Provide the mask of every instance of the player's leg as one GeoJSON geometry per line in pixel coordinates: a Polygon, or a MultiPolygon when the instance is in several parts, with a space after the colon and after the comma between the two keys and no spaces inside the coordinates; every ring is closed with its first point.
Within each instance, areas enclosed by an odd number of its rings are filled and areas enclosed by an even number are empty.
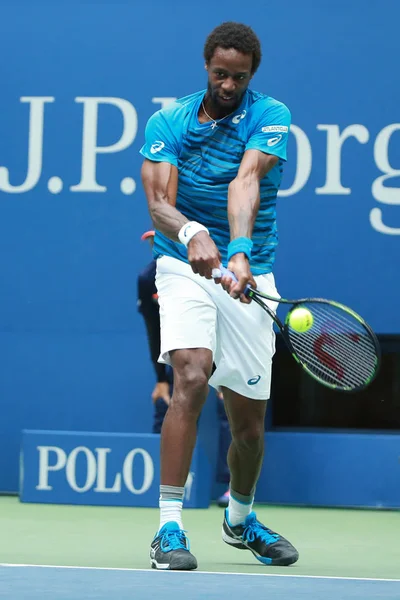
{"type": "Polygon", "coordinates": [[[176,260],[164,257],[157,272],[157,286],[159,294],[161,325],[161,356],[173,365],[174,387],[168,411],[164,421],[161,436],[160,526],[151,546],[150,555],[152,567],[160,569],[170,569],[189,570],[197,567],[197,561],[190,552],[188,540],[183,528],[182,517],[182,508],[185,484],[189,471],[196,438],[197,422],[208,392],[208,380],[212,370],[215,341],[216,309],[208,294],[198,283],[199,277],[194,275],[189,266],[176,260]]]}
{"type": "Polygon", "coordinates": [[[230,472],[230,486],[236,493],[247,497],[254,496],[254,492],[261,468],[264,454],[264,421],[267,401],[249,399],[227,388],[223,388],[225,407],[229,421],[232,439],[228,452],[228,464],[230,472]]]}
{"type": "Polygon", "coordinates": [[[174,384],[173,393],[167,414],[164,420],[161,435],[161,485],[165,486],[184,487],[189,471],[197,433],[197,422],[208,393],[208,381],[211,374],[213,360],[211,350],[203,348],[174,350],[170,353],[174,376],[174,384]]]}
{"type": "Polygon", "coordinates": [[[154,568],[163,569],[190,570],[197,567],[197,561],[191,553],[188,541],[182,523],[182,512],[184,492],[184,486],[188,476],[197,432],[197,422],[208,392],[208,380],[211,373],[213,360],[211,350],[202,348],[174,350],[170,353],[174,374],[174,386],[173,393],[161,432],[161,474],[160,497],[160,523],[159,530],[151,546],[151,563],[154,568]]]}
{"type": "MultiPolygon", "coordinates": [[[[236,548],[251,550],[258,560],[265,564],[280,565],[293,564],[298,558],[298,552],[287,540],[259,523],[253,510],[254,494],[262,463],[264,443],[264,424],[266,405],[270,392],[272,360],[275,348],[275,338],[270,317],[254,303],[247,305],[234,301],[227,294],[214,300],[218,307],[219,339],[219,351],[216,360],[217,367],[210,379],[210,384],[216,387],[222,387],[226,410],[231,428],[232,442],[228,455],[229,466],[231,470],[231,484],[229,505],[225,513],[223,528],[223,540],[236,548]]],[[[256,277],[257,288],[276,296],[273,275],[256,277]]]]}
{"type": "Polygon", "coordinates": [[[250,399],[231,390],[224,388],[224,399],[229,421],[231,426],[232,441],[228,454],[228,463],[231,473],[230,496],[228,507],[225,512],[222,535],[225,542],[239,549],[249,549],[260,562],[269,565],[289,565],[297,561],[298,553],[291,543],[282,536],[272,531],[257,520],[253,507],[255,490],[262,464],[264,452],[264,422],[266,406],[266,401],[250,399]]]}

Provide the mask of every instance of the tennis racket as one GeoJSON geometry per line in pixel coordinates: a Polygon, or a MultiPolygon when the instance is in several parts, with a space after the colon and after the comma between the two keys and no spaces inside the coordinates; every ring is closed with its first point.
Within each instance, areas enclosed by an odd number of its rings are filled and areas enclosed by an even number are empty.
{"type": "MultiPolygon", "coordinates": [[[[376,376],[380,362],[380,349],[378,340],[371,328],[362,317],[349,308],[337,302],[319,298],[306,298],[295,300],[274,297],[247,286],[245,294],[260,306],[273,320],[282,334],[284,340],[294,358],[310,376],[328,388],[347,392],[360,390],[368,386],[376,376]],[[308,313],[308,329],[301,331],[294,329],[295,322],[294,311],[300,308],[306,309],[308,313]],[[283,323],[270,307],[263,301],[264,299],[284,304],[291,305],[283,323]]],[[[213,269],[212,277],[217,278],[227,275],[237,282],[235,275],[221,265],[220,269],[213,269]]]]}

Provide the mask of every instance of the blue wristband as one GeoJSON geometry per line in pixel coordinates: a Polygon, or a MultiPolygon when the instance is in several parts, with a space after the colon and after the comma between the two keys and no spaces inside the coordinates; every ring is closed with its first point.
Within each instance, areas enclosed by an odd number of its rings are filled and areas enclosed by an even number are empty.
{"type": "Polygon", "coordinates": [[[253,243],[251,239],[246,237],[240,237],[231,241],[228,246],[227,250],[227,254],[228,262],[232,256],[238,253],[244,253],[250,261],[252,246],[253,248],[253,243]]]}

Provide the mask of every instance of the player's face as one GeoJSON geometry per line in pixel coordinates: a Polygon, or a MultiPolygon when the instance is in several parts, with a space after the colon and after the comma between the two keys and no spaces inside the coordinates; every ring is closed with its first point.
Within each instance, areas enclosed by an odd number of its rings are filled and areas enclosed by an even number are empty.
{"type": "Polygon", "coordinates": [[[240,105],[242,97],[246,90],[252,77],[252,54],[243,54],[232,48],[226,49],[217,47],[210,61],[206,66],[208,73],[208,93],[215,107],[223,112],[232,111],[240,105]]]}

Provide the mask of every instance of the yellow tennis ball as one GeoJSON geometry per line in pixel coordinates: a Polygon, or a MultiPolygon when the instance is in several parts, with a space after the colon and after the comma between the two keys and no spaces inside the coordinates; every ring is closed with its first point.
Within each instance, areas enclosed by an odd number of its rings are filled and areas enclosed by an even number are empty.
{"type": "Polygon", "coordinates": [[[308,331],[312,327],[313,323],[313,317],[310,311],[305,308],[299,307],[292,311],[289,317],[289,323],[290,327],[296,331],[302,333],[308,331]]]}

